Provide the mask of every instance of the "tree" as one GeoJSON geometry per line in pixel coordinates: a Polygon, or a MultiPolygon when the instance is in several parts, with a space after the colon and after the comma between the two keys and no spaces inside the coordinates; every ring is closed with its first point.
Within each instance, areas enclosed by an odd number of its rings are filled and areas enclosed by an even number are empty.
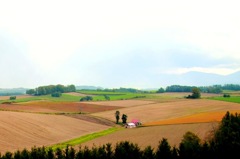
{"type": "Polygon", "coordinates": [[[128,141],[121,141],[121,142],[116,144],[115,149],[115,159],[140,159],[140,149],[138,145],[136,144],[134,144],[128,141]]]}
{"type": "Polygon", "coordinates": [[[118,124],[120,116],[120,111],[116,111],[115,114],[116,120],[117,125],[118,124]]]}
{"type": "Polygon", "coordinates": [[[62,95],[61,92],[55,92],[50,95],[53,97],[60,97],[62,95]]]}
{"type": "Polygon", "coordinates": [[[189,131],[187,131],[184,135],[182,140],[180,144],[179,145],[179,155],[182,157],[180,158],[189,159],[198,159],[200,154],[201,149],[200,138],[195,134],[189,131]]]}
{"type": "Polygon", "coordinates": [[[147,146],[143,151],[142,155],[142,159],[155,159],[155,155],[154,150],[151,146],[147,146]]]}
{"type": "Polygon", "coordinates": [[[196,87],[195,86],[192,90],[192,98],[197,99],[195,98],[200,98],[201,96],[200,89],[196,87]]]}
{"type": "Polygon", "coordinates": [[[28,89],[30,90],[26,90],[26,94],[30,95],[34,95],[36,93],[35,89],[28,89]]]}
{"type": "Polygon", "coordinates": [[[164,93],[165,91],[163,88],[159,88],[157,92],[155,93],[164,93]]]}
{"type": "Polygon", "coordinates": [[[127,121],[127,115],[126,114],[122,114],[122,122],[124,125],[127,121]]]}
{"type": "Polygon", "coordinates": [[[110,99],[111,98],[107,95],[104,95],[104,98],[109,101],[110,99]]]}
{"type": "Polygon", "coordinates": [[[192,88],[192,95],[189,95],[185,98],[189,98],[196,99],[201,97],[200,89],[196,87],[192,88]]]}
{"type": "Polygon", "coordinates": [[[9,99],[12,100],[16,100],[16,96],[10,96],[9,99]]]}
{"type": "Polygon", "coordinates": [[[172,157],[171,146],[169,144],[167,139],[166,138],[162,138],[162,139],[159,144],[156,154],[156,158],[159,159],[170,159],[172,157]]]}
{"type": "Polygon", "coordinates": [[[217,157],[222,158],[234,158],[234,156],[239,155],[240,145],[240,114],[236,113],[234,114],[230,114],[230,112],[228,110],[227,112],[224,117],[223,117],[219,127],[214,133],[214,137],[210,140],[211,145],[211,149],[213,149],[215,154],[220,155],[217,157]]]}

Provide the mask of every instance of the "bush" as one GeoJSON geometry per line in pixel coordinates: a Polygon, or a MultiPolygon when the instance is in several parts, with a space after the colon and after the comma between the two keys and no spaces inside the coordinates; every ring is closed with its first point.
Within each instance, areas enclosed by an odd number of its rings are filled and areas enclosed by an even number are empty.
{"type": "Polygon", "coordinates": [[[91,96],[87,96],[83,97],[79,100],[82,101],[92,101],[93,99],[93,97],[91,96]]]}
{"type": "Polygon", "coordinates": [[[230,94],[224,94],[223,97],[230,97],[230,94]]]}
{"type": "Polygon", "coordinates": [[[61,92],[55,92],[50,95],[53,97],[60,97],[62,95],[61,92]]]}
{"type": "Polygon", "coordinates": [[[16,100],[16,96],[10,96],[10,98],[8,99],[12,100],[16,100]]]}

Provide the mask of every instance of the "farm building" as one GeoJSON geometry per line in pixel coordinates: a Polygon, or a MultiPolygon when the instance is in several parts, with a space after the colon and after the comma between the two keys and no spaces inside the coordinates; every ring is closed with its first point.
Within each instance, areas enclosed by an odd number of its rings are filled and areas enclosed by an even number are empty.
{"type": "Polygon", "coordinates": [[[130,122],[132,123],[127,123],[125,126],[125,128],[132,128],[136,127],[135,123],[134,123],[130,122]]]}
{"type": "Polygon", "coordinates": [[[137,126],[141,125],[141,124],[140,120],[136,119],[134,119],[130,122],[133,123],[137,126]]]}

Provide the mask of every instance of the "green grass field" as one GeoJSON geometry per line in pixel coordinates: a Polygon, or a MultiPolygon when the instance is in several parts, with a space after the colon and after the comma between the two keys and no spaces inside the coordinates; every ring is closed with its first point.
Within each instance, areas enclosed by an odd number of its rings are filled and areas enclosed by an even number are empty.
{"type": "Polygon", "coordinates": [[[212,97],[208,99],[210,99],[224,101],[229,102],[240,103],[240,96],[233,96],[229,97],[212,97]]]}
{"type": "Polygon", "coordinates": [[[89,95],[123,95],[127,93],[117,92],[112,92],[104,91],[90,90],[79,90],[76,92],[89,95]]]}
{"type": "Polygon", "coordinates": [[[0,103],[7,102],[17,102],[15,103],[24,102],[37,101],[41,100],[45,100],[55,102],[77,102],[79,101],[81,97],[77,96],[69,95],[70,94],[65,94],[63,93],[61,97],[53,97],[50,95],[34,96],[27,98],[18,99],[14,100],[0,100],[0,103]]]}
{"type": "Polygon", "coordinates": [[[96,91],[93,90],[89,91],[77,91],[77,92],[88,95],[94,95],[93,97],[93,101],[104,101],[106,100],[104,96],[105,95],[106,95],[110,98],[111,102],[113,100],[121,100],[134,99],[138,99],[145,98],[149,95],[146,93],[137,93],[121,92],[114,92],[100,91],[96,91]]]}

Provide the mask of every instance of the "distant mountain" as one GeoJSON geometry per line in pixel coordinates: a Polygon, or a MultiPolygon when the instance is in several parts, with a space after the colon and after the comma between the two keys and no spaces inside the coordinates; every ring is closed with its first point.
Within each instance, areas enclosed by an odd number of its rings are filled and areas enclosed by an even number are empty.
{"type": "Polygon", "coordinates": [[[240,71],[229,75],[221,75],[209,73],[197,72],[189,72],[184,74],[178,75],[167,75],[163,78],[161,78],[161,81],[164,81],[167,86],[176,84],[180,85],[195,86],[209,86],[218,84],[222,85],[227,84],[240,84],[240,71]]]}
{"type": "Polygon", "coordinates": [[[4,96],[15,95],[21,95],[26,94],[26,90],[29,90],[26,88],[11,88],[7,89],[3,88],[0,88],[0,96],[4,96]]]}
{"type": "Polygon", "coordinates": [[[76,86],[76,89],[79,90],[91,90],[104,89],[102,87],[90,86],[76,86]]]}

